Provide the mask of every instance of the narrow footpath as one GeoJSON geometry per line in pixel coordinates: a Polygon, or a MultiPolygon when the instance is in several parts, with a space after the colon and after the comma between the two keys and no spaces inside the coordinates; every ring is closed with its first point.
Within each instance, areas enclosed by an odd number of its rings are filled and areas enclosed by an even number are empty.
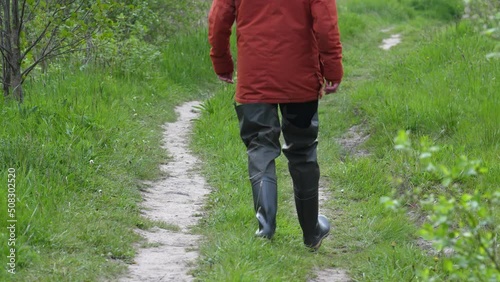
{"type": "MultiPolygon", "coordinates": [[[[342,147],[345,152],[356,158],[361,158],[369,156],[371,154],[360,147],[370,136],[366,133],[362,125],[354,125],[340,138],[336,140],[342,147]]],[[[308,282],[347,282],[352,281],[346,270],[338,268],[330,268],[326,269],[318,270],[315,273],[315,278],[308,280],[308,282]]],[[[327,202],[331,200],[331,195],[325,187],[325,181],[320,181],[320,187],[319,191],[320,197],[320,205],[327,216],[334,211],[329,210],[325,204],[327,202]]],[[[401,34],[393,34],[388,38],[384,39],[379,47],[383,50],[388,51],[402,42],[401,34]]],[[[389,33],[393,28],[388,28],[380,31],[383,33],[389,33]]],[[[334,240],[334,238],[328,238],[325,240],[334,240]]]]}
{"type": "Polygon", "coordinates": [[[197,248],[200,237],[191,233],[190,228],[197,223],[204,198],[210,191],[206,184],[205,180],[199,173],[200,162],[188,149],[192,125],[192,120],[199,116],[196,108],[200,103],[195,101],[183,104],[175,109],[178,116],[177,121],[165,124],[164,139],[164,148],[171,158],[167,163],[161,166],[161,170],[166,174],[165,178],[153,183],[144,183],[148,186],[144,191],[142,209],[145,217],[158,222],[166,223],[167,229],[156,227],[150,230],[137,230],[137,232],[147,240],[145,247],[138,248],[138,254],[135,259],[135,263],[130,265],[128,275],[119,281],[191,281],[195,278],[188,273],[198,256],[197,248]]]}

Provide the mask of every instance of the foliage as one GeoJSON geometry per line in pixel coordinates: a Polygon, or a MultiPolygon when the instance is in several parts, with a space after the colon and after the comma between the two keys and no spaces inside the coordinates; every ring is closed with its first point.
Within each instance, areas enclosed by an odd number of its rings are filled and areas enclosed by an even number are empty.
{"type": "Polygon", "coordinates": [[[151,77],[154,70],[149,67],[153,62],[159,59],[164,48],[179,31],[188,32],[192,29],[196,29],[204,24],[203,15],[209,4],[207,1],[194,1],[182,0],[178,1],[162,0],[152,0],[148,1],[134,0],[119,1],[108,0],[100,2],[103,8],[96,10],[94,19],[100,30],[92,37],[89,50],[72,55],[73,62],[85,68],[93,63],[103,67],[112,66],[122,74],[140,76],[144,78],[151,77]]]}
{"type": "MultiPolygon", "coordinates": [[[[470,19],[472,23],[476,26],[476,29],[486,35],[495,40],[500,40],[500,2],[493,0],[464,0],[467,6],[467,13],[466,17],[470,19]]],[[[500,43],[498,43],[494,51],[488,54],[486,58],[500,58],[500,43]]]]}
{"type": "Polygon", "coordinates": [[[372,15],[379,17],[384,17],[390,20],[406,20],[421,15],[427,18],[431,18],[445,21],[456,20],[460,19],[464,10],[464,5],[462,0],[392,0],[386,1],[362,0],[352,0],[348,6],[349,8],[347,11],[359,14],[372,15]]]}
{"type": "MultiPolygon", "coordinates": [[[[406,152],[409,157],[408,162],[418,161],[421,167],[430,175],[431,183],[426,185],[441,185],[444,191],[439,195],[422,193],[422,189],[415,189],[408,195],[414,199],[419,199],[424,211],[428,214],[427,219],[419,231],[420,236],[431,242],[441,257],[438,263],[444,274],[435,271],[435,267],[427,267],[420,270],[420,277],[426,281],[439,281],[444,277],[454,281],[498,281],[500,277],[500,252],[499,241],[500,226],[494,210],[500,203],[500,191],[492,192],[483,192],[478,187],[474,193],[463,192],[460,188],[462,182],[470,178],[474,178],[487,172],[479,161],[473,161],[462,155],[458,162],[452,166],[436,163],[435,154],[439,148],[430,144],[428,138],[423,137],[417,147],[412,146],[408,133],[401,130],[395,139],[396,149],[406,152]]],[[[401,201],[407,201],[402,197],[395,199],[384,196],[381,200],[384,205],[394,210],[398,208],[401,201]]]]}
{"type": "MultiPolygon", "coordinates": [[[[433,177],[420,162],[410,161],[391,147],[394,132],[403,127],[418,136],[428,136],[432,143],[447,144],[432,155],[441,163],[452,163],[458,166],[457,155],[477,156],[491,172],[477,178],[463,177],[459,188],[466,193],[473,195],[477,189],[482,195],[498,189],[500,181],[499,148],[500,96],[498,95],[500,70],[498,61],[485,59],[485,55],[495,43],[474,31],[468,20],[443,27],[430,18],[418,19],[426,11],[416,11],[410,25],[395,25],[388,19],[383,27],[374,27],[374,19],[364,14],[357,15],[369,24],[367,29],[372,33],[361,32],[355,37],[344,41],[346,78],[339,94],[323,100],[322,139],[329,144],[325,147],[337,146],[329,139],[338,140],[343,134],[350,135],[352,125],[364,129],[359,134],[370,137],[360,149],[369,151],[372,156],[357,158],[348,153],[337,161],[337,151],[323,158],[328,159],[324,173],[330,177],[335,200],[333,205],[339,212],[334,214],[340,218],[334,225],[350,236],[336,235],[336,241],[342,241],[342,252],[351,252],[348,259],[350,272],[354,280],[365,281],[416,281],[415,270],[435,267],[440,274],[444,273],[441,259],[437,263],[419,246],[422,240],[415,240],[416,230],[412,230],[406,224],[414,224],[405,213],[391,213],[371,200],[389,194],[395,183],[399,186],[398,194],[420,189],[423,194],[441,193],[444,188],[433,177]],[[393,26],[392,33],[400,33],[403,39],[401,44],[387,52],[372,50],[378,42],[390,35],[378,31],[393,26]],[[396,182],[387,179],[388,175],[404,176],[396,182]]],[[[411,204],[410,215],[412,219],[420,215],[420,199],[394,197],[401,204],[411,204]]],[[[497,211],[494,218],[500,218],[497,211]]]]}
{"type": "Polygon", "coordinates": [[[154,22],[150,25],[148,25],[148,32],[145,38],[146,41],[160,45],[165,44],[171,40],[173,35],[177,34],[180,31],[188,32],[188,31],[205,26],[206,22],[206,17],[209,8],[212,1],[206,0],[178,0],[174,1],[170,0],[148,0],[149,8],[156,13],[154,22]]]}
{"type": "MultiPolygon", "coordinates": [[[[388,194],[391,188],[385,176],[406,164],[388,148],[394,129],[413,128],[439,139],[455,142],[455,149],[442,153],[444,158],[465,152],[479,153],[492,172],[484,176],[483,191],[498,182],[498,111],[498,67],[478,54],[492,46],[461,25],[439,32],[429,27],[437,23],[398,0],[374,0],[352,1],[339,1],[339,8],[350,13],[339,13],[344,36],[346,77],[341,93],[322,99],[320,110],[322,125],[320,143],[323,184],[331,198],[320,207],[332,217],[332,234],[317,255],[303,249],[291,195],[285,163],[278,159],[281,186],[279,235],[272,242],[252,240],[255,222],[251,210],[251,196],[246,178],[244,149],[238,138],[232,101],[233,87],[221,87],[209,95],[214,98],[205,104],[204,117],[198,122],[194,146],[207,160],[205,171],[214,190],[208,201],[200,232],[207,235],[200,248],[202,256],[194,273],[205,281],[244,280],[307,280],[313,268],[344,267],[356,281],[410,281],[414,276],[414,268],[433,264],[413,242],[414,227],[404,214],[395,216],[377,204],[380,196],[388,194]],[[374,155],[358,159],[344,154],[335,141],[352,125],[362,123],[366,119],[371,138],[366,145],[374,155]],[[378,32],[390,26],[404,35],[403,43],[388,53],[375,48],[386,34],[378,32]]],[[[33,75],[26,79],[26,91],[32,94],[22,106],[0,100],[0,172],[16,165],[21,194],[19,198],[19,271],[14,278],[0,272],[0,280],[29,281],[85,281],[114,280],[133,257],[133,243],[139,239],[132,230],[153,225],[139,216],[137,179],[153,179],[158,176],[158,164],[166,159],[159,146],[163,121],[174,118],[173,105],[187,99],[203,99],[211,88],[205,88],[214,77],[207,53],[206,30],[198,29],[194,32],[187,27],[203,25],[205,9],[195,13],[190,7],[203,7],[210,1],[152,1],[126,1],[93,12],[94,20],[106,22],[82,51],[51,61],[46,74],[33,75]],[[180,31],[188,35],[171,35],[180,31]]],[[[5,206],[6,196],[0,192],[0,206],[5,206]]],[[[7,183],[6,174],[1,174],[0,182],[7,183]]],[[[419,180],[420,175],[410,175],[410,180],[419,180]]],[[[6,242],[5,233],[0,233],[0,239],[6,242]]]]}
{"type": "Polygon", "coordinates": [[[96,19],[99,15],[96,11],[107,9],[111,6],[99,1],[69,0],[45,1],[10,0],[1,2],[0,16],[1,20],[0,31],[0,49],[2,57],[2,83],[5,96],[9,96],[12,91],[16,100],[23,102],[23,94],[22,85],[30,73],[39,65],[46,69],[45,63],[50,59],[81,50],[85,44],[89,45],[91,38],[101,26],[97,24],[96,19]]]}
{"type": "Polygon", "coordinates": [[[430,17],[449,21],[450,20],[459,20],[462,16],[464,9],[464,5],[462,0],[407,0],[410,4],[415,10],[423,12],[426,15],[430,17]]]}
{"type": "Polygon", "coordinates": [[[123,74],[151,77],[153,70],[147,66],[161,57],[161,47],[179,31],[198,27],[204,24],[203,15],[208,6],[208,1],[187,1],[153,0],[149,1],[129,0],[124,1],[106,0],[97,1],[79,0],[35,1],[23,0],[10,0],[1,4],[9,13],[0,8],[0,16],[3,12],[10,17],[2,17],[0,48],[4,59],[1,63],[4,74],[2,79],[6,96],[14,89],[21,102],[23,97],[22,84],[31,72],[37,69],[45,73],[50,67],[49,63],[60,65],[71,63],[82,68],[88,68],[91,64],[103,67],[115,66],[123,74]],[[12,6],[6,6],[12,2],[12,6]]]}
{"type": "MultiPolygon", "coordinates": [[[[407,20],[410,18],[414,17],[414,12],[412,8],[405,4],[400,1],[394,0],[385,1],[371,0],[352,0],[349,4],[343,7],[349,12],[355,13],[359,15],[361,14],[366,17],[367,16],[371,16],[377,18],[383,18],[390,21],[396,21],[407,20]]],[[[342,17],[342,11],[339,16],[342,17]]]]}

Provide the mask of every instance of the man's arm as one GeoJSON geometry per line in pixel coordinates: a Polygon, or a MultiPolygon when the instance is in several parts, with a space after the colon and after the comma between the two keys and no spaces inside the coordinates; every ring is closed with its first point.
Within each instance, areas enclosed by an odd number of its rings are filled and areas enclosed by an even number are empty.
{"type": "Polygon", "coordinates": [[[341,81],[343,76],[342,55],[342,46],[340,40],[340,35],[338,25],[338,17],[336,4],[336,0],[311,0],[311,10],[314,22],[313,23],[313,28],[318,45],[321,61],[323,65],[323,75],[327,81],[327,86],[333,87],[336,83],[335,91],[341,81]]]}
{"type": "Polygon", "coordinates": [[[211,46],[210,55],[216,74],[223,77],[229,77],[232,81],[232,76],[234,68],[230,47],[230,43],[231,29],[235,19],[235,11],[234,0],[214,0],[209,13],[209,42],[211,46]]]}

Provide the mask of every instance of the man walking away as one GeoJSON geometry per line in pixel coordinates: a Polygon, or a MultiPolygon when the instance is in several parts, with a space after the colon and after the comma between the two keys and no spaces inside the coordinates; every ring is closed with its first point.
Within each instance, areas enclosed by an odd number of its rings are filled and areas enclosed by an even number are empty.
{"type": "Polygon", "coordinates": [[[214,0],[209,15],[209,41],[211,45],[210,54],[215,72],[222,81],[233,83],[234,64],[230,48],[230,35],[235,21],[238,51],[237,68],[236,112],[239,120],[241,138],[247,148],[249,177],[252,189],[254,207],[258,224],[256,236],[272,239],[276,228],[277,198],[277,184],[275,162],[282,150],[288,160],[288,166],[293,183],[297,216],[303,232],[304,245],[316,251],[331,229],[327,218],[318,214],[318,191],[320,171],[317,159],[318,115],[318,101],[323,95],[336,92],[343,76],[342,49],[337,21],[336,0],[214,0]],[[283,132],[285,143],[281,149],[279,137],[283,132]],[[280,123],[278,109],[282,118],[280,123]]]}

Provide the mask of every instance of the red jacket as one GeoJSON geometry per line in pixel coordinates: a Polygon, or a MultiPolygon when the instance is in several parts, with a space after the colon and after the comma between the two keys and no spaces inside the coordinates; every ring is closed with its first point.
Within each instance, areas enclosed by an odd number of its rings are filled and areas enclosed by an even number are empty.
{"type": "Polygon", "coordinates": [[[342,48],[339,35],[336,0],[213,0],[209,16],[209,41],[211,45],[210,54],[215,72],[221,74],[233,73],[233,61],[230,49],[230,38],[232,26],[236,20],[237,48],[238,52],[237,67],[237,87],[235,100],[240,103],[297,103],[317,100],[324,80],[340,83],[343,75],[342,58],[342,48]]]}

